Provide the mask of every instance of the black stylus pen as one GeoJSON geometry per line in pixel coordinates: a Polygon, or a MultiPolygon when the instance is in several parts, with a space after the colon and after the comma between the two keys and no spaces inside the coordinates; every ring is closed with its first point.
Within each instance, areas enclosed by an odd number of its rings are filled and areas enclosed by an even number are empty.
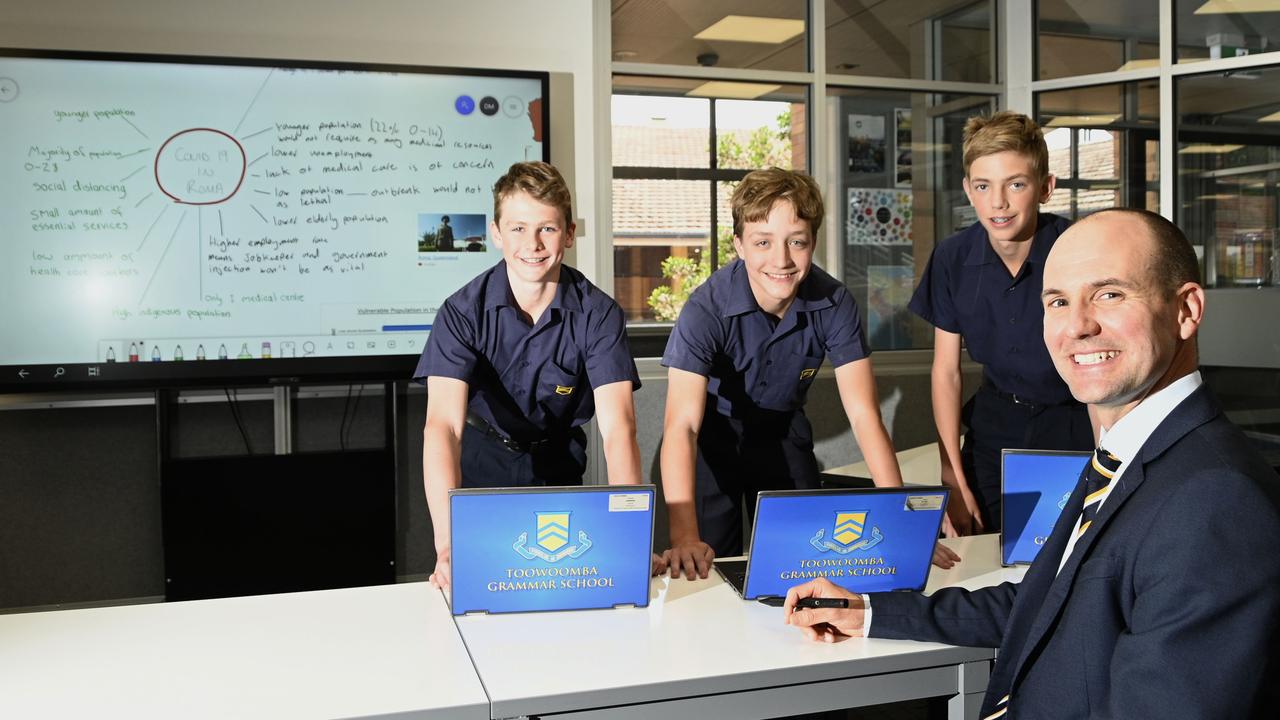
{"type": "MultiPolygon", "coordinates": [[[[847,609],[849,605],[846,598],[829,598],[807,597],[798,599],[796,609],[817,609],[821,608],[842,609],[847,609]]],[[[758,598],[758,602],[775,607],[782,607],[785,601],[785,596],[763,596],[758,598]]]]}

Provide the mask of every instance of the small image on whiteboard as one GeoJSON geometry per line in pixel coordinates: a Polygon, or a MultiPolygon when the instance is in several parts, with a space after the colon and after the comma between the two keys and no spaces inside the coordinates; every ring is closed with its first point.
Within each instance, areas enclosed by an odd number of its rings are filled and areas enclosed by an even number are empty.
{"type": "Polygon", "coordinates": [[[912,192],[902,190],[849,188],[848,196],[847,244],[852,245],[891,245],[912,243],[912,192]]]}
{"type": "Polygon", "coordinates": [[[417,249],[419,253],[486,252],[488,248],[486,233],[488,223],[487,216],[483,214],[449,213],[418,214],[417,249]]]}

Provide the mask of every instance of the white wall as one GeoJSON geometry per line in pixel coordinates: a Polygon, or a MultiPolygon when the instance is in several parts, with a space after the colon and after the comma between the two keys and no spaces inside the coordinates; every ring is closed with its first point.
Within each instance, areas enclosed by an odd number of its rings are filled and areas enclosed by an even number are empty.
{"type": "Polygon", "coordinates": [[[86,0],[5,0],[0,28],[0,47],[384,63],[546,71],[552,73],[551,143],[553,159],[573,186],[576,213],[587,236],[579,238],[577,253],[568,260],[595,280],[600,259],[594,176],[594,161],[592,33],[596,3],[589,0],[86,0]]]}

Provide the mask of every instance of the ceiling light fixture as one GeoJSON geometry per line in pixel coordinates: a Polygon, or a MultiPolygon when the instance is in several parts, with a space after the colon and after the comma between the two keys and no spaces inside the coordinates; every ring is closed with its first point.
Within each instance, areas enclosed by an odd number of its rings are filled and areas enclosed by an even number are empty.
{"type": "Polygon", "coordinates": [[[695,39],[744,42],[770,44],[780,44],[801,35],[805,29],[805,20],[735,15],[728,15],[695,35],[695,39]]]}
{"type": "Polygon", "coordinates": [[[780,89],[780,85],[722,81],[709,81],[687,92],[685,96],[696,97],[710,97],[730,99],[756,99],[764,95],[780,89]]]}
{"type": "Polygon", "coordinates": [[[1227,14],[1273,12],[1280,12],[1280,0],[1209,0],[1194,11],[1195,15],[1227,14]]]}
{"type": "Polygon", "coordinates": [[[1236,151],[1242,149],[1245,145],[1237,144],[1220,144],[1198,143],[1192,143],[1178,150],[1178,154],[1224,154],[1236,151]]]}
{"type": "Polygon", "coordinates": [[[1112,124],[1122,117],[1118,114],[1100,114],[1098,115],[1062,115],[1053,117],[1046,125],[1048,127],[1074,127],[1112,124]]]}

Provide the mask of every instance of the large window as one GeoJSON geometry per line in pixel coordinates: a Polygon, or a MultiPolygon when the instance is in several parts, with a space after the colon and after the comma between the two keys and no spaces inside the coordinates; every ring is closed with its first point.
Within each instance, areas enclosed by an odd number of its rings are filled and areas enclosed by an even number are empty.
{"type": "Polygon", "coordinates": [[[1159,212],[1159,107],[1158,82],[1153,80],[1131,83],[1096,85],[1036,95],[1036,118],[1044,128],[1050,155],[1050,172],[1057,177],[1057,189],[1042,210],[1059,214],[1074,220],[1101,209],[1120,206],[1143,208],[1159,212]]]}
{"type": "Polygon", "coordinates": [[[833,118],[831,130],[839,141],[831,143],[831,168],[838,181],[828,190],[827,201],[836,207],[834,227],[828,231],[838,237],[843,259],[838,273],[858,302],[871,346],[877,350],[932,348],[933,328],[908,310],[907,304],[936,243],[977,221],[963,192],[962,130],[968,116],[991,113],[995,98],[986,96],[839,88],[827,91],[828,116],[833,118]]]}
{"type": "Polygon", "coordinates": [[[1109,205],[1145,206],[1175,221],[1191,241],[1201,261],[1207,293],[1206,316],[1198,331],[1198,350],[1204,376],[1234,421],[1245,427],[1273,464],[1280,464],[1280,325],[1270,321],[1280,307],[1280,192],[1280,54],[1280,3],[1269,0],[1115,0],[1105,3],[1074,0],[1039,0],[1035,5],[1037,33],[1037,74],[1031,85],[1038,119],[1048,127],[1052,170],[1061,177],[1052,209],[1077,217],[1109,205]]]}
{"type": "Polygon", "coordinates": [[[752,169],[775,166],[805,170],[806,143],[804,91],[800,87],[758,83],[708,83],[697,80],[616,76],[612,101],[614,294],[630,321],[673,322],[690,293],[717,267],[733,258],[732,223],[728,202],[734,184],[752,169]]]}
{"type": "Polygon", "coordinates": [[[825,0],[826,30],[826,67],[829,73],[987,83],[994,81],[992,18],[993,3],[989,0],[912,0],[825,0]]]}
{"type": "Polygon", "coordinates": [[[1154,67],[1159,63],[1158,0],[1109,0],[1105,2],[1081,2],[1077,0],[1039,0],[1036,4],[1038,14],[1036,31],[1037,79],[1048,79],[1154,67]]]}
{"type": "Polygon", "coordinates": [[[803,0],[613,0],[612,53],[614,61],[764,70],[807,71],[807,28],[808,2],[803,0]]]}
{"type": "Polygon", "coordinates": [[[1280,4],[1271,0],[1176,0],[1176,18],[1175,27],[1177,35],[1176,57],[1178,62],[1196,62],[1280,51],[1280,4]]]}
{"type": "Polygon", "coordinates": [[[728,197],[749,170],[776,165],[803,170],[817,178],[829,207],[816,258],[819,265],[846,282],[857,297],[877,349],[928,348],[933,336],[906,316],[905,305],[935,242],[972,219],[960,188],[960,129],[968,115],[991,112],[997,104],[993,0],[814,0],[782,2],[665,0],[613,2],[612,207],[614,293],[632,323],[673,322],[689,293],[715,269],[734,258],[728,197]],[[729,37],[752,27],[759,35],[729,37]],[[884,90],[887,78],[902,89],[884,90]]]}
{"type": "Polygon", "coordinates": [[[1180,197],[1177,221],[1190,237],[1201,243],[1206,284],[1215,288],[1274,286],[1280,279],[1280,243],[1276,242],[1280,218],[1279,187],[1280,181],[1280,67],[1180,77],[1176,86],[1178,128],[1177,159],[1180,197]]]}

